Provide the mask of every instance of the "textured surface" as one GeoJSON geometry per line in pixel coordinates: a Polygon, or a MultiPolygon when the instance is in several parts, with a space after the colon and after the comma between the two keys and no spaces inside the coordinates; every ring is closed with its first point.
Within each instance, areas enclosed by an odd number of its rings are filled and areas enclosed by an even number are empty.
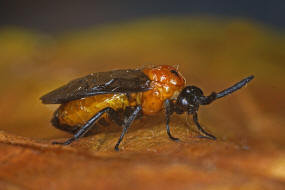
{"type": "Polygon", "coordinates": [[[159,189],[285,189],[285,159],[284,78],[285,43],[284,35],[268,30],[263,27],[243,21],[231,21],[178,19],[180,20],[152,20],[70,34],[56,39],[22,30],[0,29],[0,81],[1,89],[0,100],[1,128],[0,139],[0,189],[159,189]],[[181,142],[173,142],[168,139],[165,129],[163,113],[154,116],[144,117],[134,122],[121,145],[121,151],[117,153],[112,150],[121,132],[120,128],[114,124],[96,129],[97,134],[83,138],[70,146],[59,146],[51,145],[52,140],[65,140],[69,135],[51,127],[49,121],[57,106],[41,104],[39,97],[52,89],[64,84],[72,79],[92,72],[107,71],[113,69],[140,68],[147,63],[156,64],[179,65],[179,70],[185,76],[187,83],[199,86],[207,96],[213,91],[221,91],[253,73],[256,77],[247,87],[208,106],[201,106],[199,114],[201,123],[205,129],[218,137],[217,141],[197,138],[198,133],[190,118],[174,115],[171,119],[171,129],[173,136],[181,138],[181,142]]]}

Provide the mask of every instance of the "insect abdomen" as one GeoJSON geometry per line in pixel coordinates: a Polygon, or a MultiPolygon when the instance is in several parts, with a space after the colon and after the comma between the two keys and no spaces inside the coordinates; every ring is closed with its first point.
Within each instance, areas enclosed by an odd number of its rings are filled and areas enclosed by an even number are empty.
{"type": "Polygon", "coordinates": [[[125,94],[106,94],[102,95],[99,95],[88,97],[81,99],[68,102],[63,104],[59,107],[55,116],[57,121],[58,121],[57,125],[67,126],[80,126],[86,123],[93,116],[98,112],[103,109],[107,107],[111,107],[115,110],[122,109],[126,109],[124,108],[130,105],[128,98],[125,94]]]}

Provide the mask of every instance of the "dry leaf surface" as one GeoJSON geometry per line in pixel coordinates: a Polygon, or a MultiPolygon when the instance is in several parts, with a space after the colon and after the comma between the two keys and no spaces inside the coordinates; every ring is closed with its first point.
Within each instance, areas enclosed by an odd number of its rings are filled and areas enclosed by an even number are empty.
{"type": "Polygon", "coordinates": [[[1,86],[3,90],[0,96],[1,129],[0,138],[0,189],[166,189],[285,189],[285,137],[284,100],[284,70],[282,70],[285,58],[284,36],[280,35],[256,25],[241,21],[226,22],[222,23],[202,20],[176,19],[143,21],[131,24],[105,27],[84,32],[70,34],[63,37],[51,38],[26,31],[6,29],[0,31],[2,37],[0,61],[1,86]],[[71,136],[52,127],[49,121],[56,106],[42,105],[39,100],[40,96],[72,79],[92,72],[105,71],[112,69],[143,67],[147,62],[154,65],[165,64],[174,65],[179,64],[180,71],[184,74],[188,84],[194,84],[202,88],[206,94],[216,90],[221,90],[249,74],[255,74],[255,80],[242,90],[209,106],[200,107],[200,119],[203,126],[218,137],[217,141],[201,139],[190,118],[186,119],[184,115],[171,117],[171,130],[173,135],[180,138],[180,143],[169,140],[165,131],[163,113],[150,117],[144,117],[136,121],[130,129],[121,145],[121,151],[116,153],[113,149],[122,129],[113,123],[106,127],[100,126],[94,135],[83,138],[69,146],[50,145],[53,140],[64,140],[71,136]]]}

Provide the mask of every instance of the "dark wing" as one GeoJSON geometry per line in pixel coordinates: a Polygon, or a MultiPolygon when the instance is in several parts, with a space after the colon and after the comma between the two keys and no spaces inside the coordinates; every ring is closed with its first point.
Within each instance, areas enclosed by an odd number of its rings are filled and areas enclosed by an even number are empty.
{"type": "Polygon", "coordinates": [[[145,91],[150,89],[150,79],[140,70],[115,70],[113,71],[105,72],[93,73],[81,78],[76,79],[61,87],[52,91],[45,95],[40,98],[44,104],[59,104],[86,97],[101,94],[124,93],[138,92],[145,91]]]}

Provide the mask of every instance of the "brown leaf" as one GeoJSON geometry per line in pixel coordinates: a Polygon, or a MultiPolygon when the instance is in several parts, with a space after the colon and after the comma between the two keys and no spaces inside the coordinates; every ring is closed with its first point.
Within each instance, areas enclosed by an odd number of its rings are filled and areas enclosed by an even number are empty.
{"type": "Polygon", "coordinates": [[[285,81],[283,65],[285,58],[284,37],[278,35],[261,27],[240,21],[217,23],[210,21],[201,21],[172,19],[168,20],[141,21],[133,25],[115,26],[58,37],[54,45],[45,44],[40,35],[25,34],[9,32],[0,33],[4,41],[0,45],[0,51],[5,53],[0,58],[1,90],[0,99],[1,128],[0,137],[0,189],[138,189],[285,189],[285,139],[284,100],[285,93],[283,85],[285,81]],[[244,89],[209,106],[200,108],[200,120],[205,129],[218,137],[217,141],[198,138],[199,133],[189,118],[186,120],[184,115],[171,117],[171,129],[173,136],[181,138],[181,142],[172,142],[166,135],[163,113],[150,117],[144,117],[134,122],[121,144],[121,152],[114,152],[114,146],[121,132],[121,128],[113,124],[98,127],[95,135],[82,138],[68,146],[52,145],[52,141],[63,141],[71,136],[51,127],[49,121],[56,106],[42,105],[39,100],[40,96],[72,79],[89,73],[117,69],[141,67],[147,63],[177,65],[189,83],[201,87],[207,95],[212,91],[224,89],[249,74],[255,74],[256,78],[244,89]]]}

